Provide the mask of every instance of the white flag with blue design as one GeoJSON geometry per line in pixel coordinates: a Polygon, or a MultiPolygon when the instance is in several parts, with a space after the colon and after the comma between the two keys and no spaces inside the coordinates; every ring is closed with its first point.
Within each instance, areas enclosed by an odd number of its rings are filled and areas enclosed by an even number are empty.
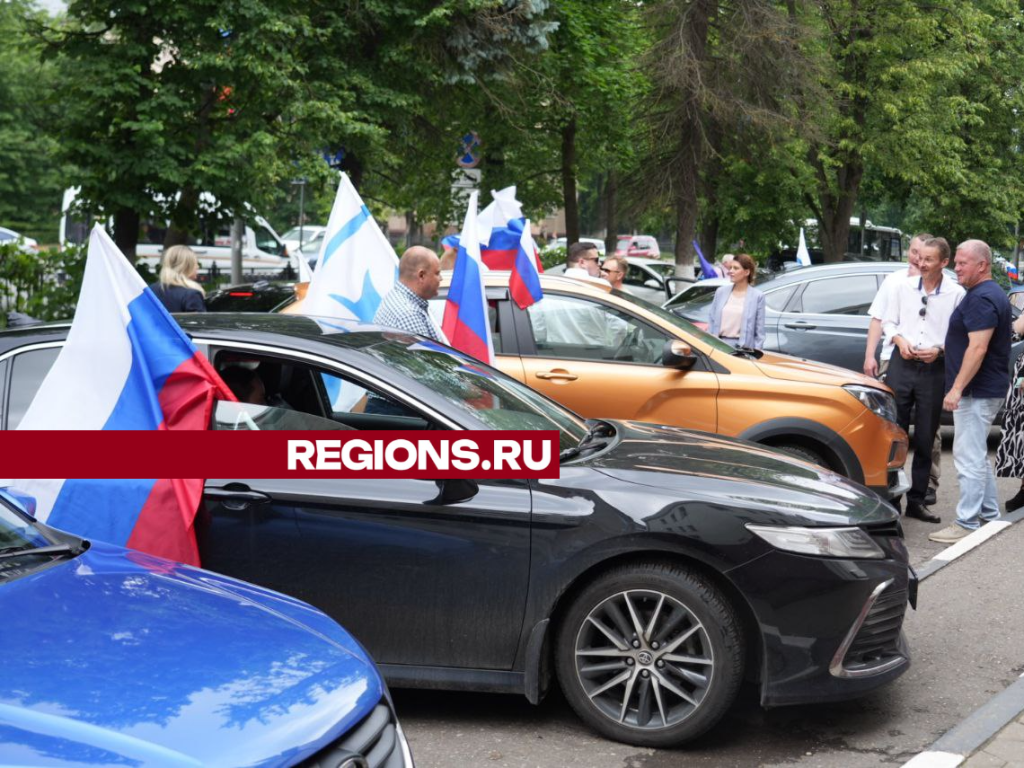
{"type": "Polygon", "coordinates": [[[308,315],[372,322],[380,303],[396,282],[398,266],[396,253],[376,223],[346,174],[342,172],[337,194],[302,311],[308,315]]]}

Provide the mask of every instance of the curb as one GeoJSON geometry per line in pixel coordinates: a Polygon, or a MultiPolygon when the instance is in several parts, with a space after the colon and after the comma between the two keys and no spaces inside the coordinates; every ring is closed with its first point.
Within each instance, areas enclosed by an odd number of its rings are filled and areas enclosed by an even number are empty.
{"type": "Polygon", "coordinates": [[[948,565],[955,560],[1001,532],[1012,525],[1024,519],[1024,507],[1011,513],[1001,516],[996,520],[986,524],[954,544],[948,547],[933,558],[921,568],[916,570],[919,580],[922,581],[948,565]]]}
{"type": "MultiPolygon", "coordinates": [[[[903,764],[905,768],[955,768],[963,763],[968,757],[994,738],[1005,727],[1019,717],[1024,710],[1024,674],[1018,680],[983,704],[958,724],[941,736],[926,750],[903,764]]],[[[955,560],[1024,518],[1024,507],[989,523],[948,548],[934,558],[918,571],[918,576],[921,581],[934,574],[955,560]]]]}
{"type": "Polygon", "coordinates": [[[928,750],[919,754],[904,764],[904,768],[954,768],[960,765],[972,754],[992,739],[1007,725],[1015,720],[1024,710],[1024,676],[993,697],[933,743],[928,750]]]}

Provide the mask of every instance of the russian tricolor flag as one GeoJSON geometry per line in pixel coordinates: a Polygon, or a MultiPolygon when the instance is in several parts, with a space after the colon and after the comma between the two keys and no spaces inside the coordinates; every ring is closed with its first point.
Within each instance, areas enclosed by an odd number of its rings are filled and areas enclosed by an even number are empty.
{"type": "Polygon", "coordinates": [[[494,360],[493,346],[483,279],[485,268],[482,262],[477,234],[477,192],[471,192],[443,316],[442,330],[453,347],[482,361],[493,364],[494,360]]]}
{"type": "MultiPolygon", "coordinates": [[[[140,430],[207,429],[216,399],[236,399],[101,227],[92,230],[81,293],[67,341],[17,429],[21,430],[140,430]]],[[[38,520],[84,537],[93,538],[191,564],[200,564],[193,526],[203,490],[204,479],[68,480],[15,480],[12,484],[36,497],[38,520]]],[[[159,470],[161,456],[152,456],[153,468],[159,470]]],[[[115,467],[119,457],[109,456],[115,467]]]]}
{"type": "Polygon", "coordinates": [[[535,258],[536,248],[531,233],[530,221],[527,219],[522,230],[510,279],[510,292],[513,299],[521,309],[525,309],[542,298],[542,294],[537,265],[535,258]]]}

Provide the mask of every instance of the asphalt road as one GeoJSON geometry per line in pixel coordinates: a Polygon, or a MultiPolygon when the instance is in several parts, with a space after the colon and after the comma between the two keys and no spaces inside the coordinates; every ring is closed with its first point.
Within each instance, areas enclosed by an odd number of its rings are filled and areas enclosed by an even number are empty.
{"type": "MultiPolygon", "coordinates": [[[[682,750],[647,750],[602,740],[582,725],[556,691],[537,708],[518,696],[395,690],[396,706],[420,768],[523,767],[653,768],[673,766],[766,766],[787,765],[853,768],[903,763],[1024,673],[1024,611],[1019,610],[1024,587],[1024,525],[1016,525],[922,582],[917,612],[909,611],[905,627],[913,653],[913,667],[890,687],[853,702],[762,710],[753,687],[744,688],[730,715],[699,741],[682,750]]],[[[939,527],[908,519],[904,526],[914,564],[923,564],[944,547],[927,541],[927,534],[954,519],[957,488],[948,438],[943,455],[944,479],[934,511],[944,519],[939,527]]],[[[1011,497],[1018,488],[1016,480],[999,480],[1000,499],[1011,497]]],[[[993,452],[999,435],[995,430],[990,445],[993,452]]]]}

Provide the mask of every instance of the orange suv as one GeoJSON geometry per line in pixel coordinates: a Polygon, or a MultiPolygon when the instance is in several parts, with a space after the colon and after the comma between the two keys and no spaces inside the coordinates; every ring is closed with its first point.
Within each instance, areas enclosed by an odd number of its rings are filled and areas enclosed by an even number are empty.
{"type": "MultiPolygon", "coordinates": [[[[834,470],[890,498],[903,493],[909,485],[902,469],[908,451],[907,435],[896,423],[895,401],[890,390],[875,380],[846,369],[772,353],[756,356],[738,351],[677,316],[625,293],[563,277],[541,275],[544,300],[523,311],[509,297],[507,272],[493,272],[486,277],[497,365],[501,370],[586,417],[640,420],[738,437],[782,450],[834,470]]],[[[440,320],[448,280],[430,309],[440,320]]]]}

